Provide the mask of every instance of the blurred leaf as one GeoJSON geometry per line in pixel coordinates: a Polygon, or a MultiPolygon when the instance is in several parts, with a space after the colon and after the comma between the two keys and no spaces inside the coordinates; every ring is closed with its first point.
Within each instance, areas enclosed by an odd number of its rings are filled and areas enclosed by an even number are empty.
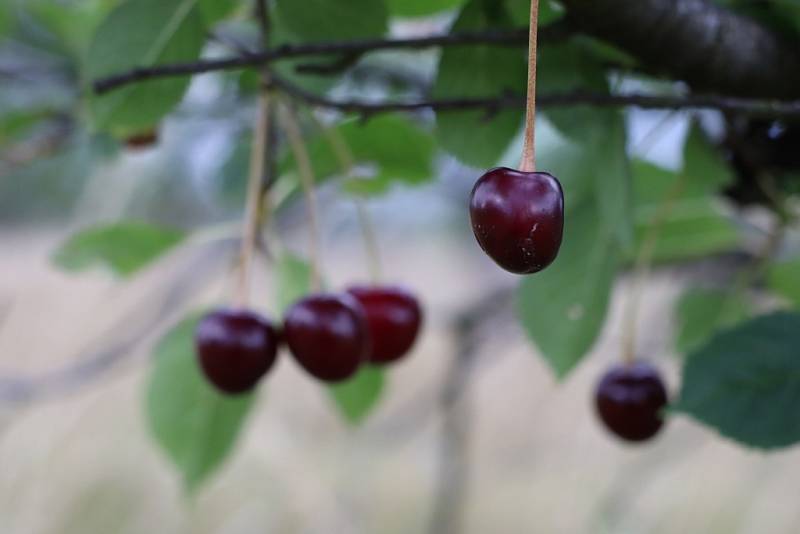
{"type": "Polygon", "coordinates": [[[735,325],[748,317],[750,313],[749,304],[746,299],[741,296],[718,290],[708,290],[690,289],[682,295],[677,304],[675,311],[677,324],[676,329],[676,348],[683,355],[696,348],[711,337],[718,330],[735,325]]]}
{"type": "Polygon", "coordinates": [[[278,258],[274,264],[275,282],[275,291],[279,311],[283,313],[298,300],[308,294],[311,290],[311,267],[305,260],[289,253],[285,253],[278,258]]]}
{"type": "Polygon", "coordinates": [[[195,358],[193,336],[199,317],[196,315],[186,319],[176,326],[161,339],[155,350],[154,366],[148,380],[146,409],[149,426],[154,437],[181,473],[186,491],[194,491],[218,467],[230,452],[253,403],[254,395],[224,396],[212,388],[204,378],[195,358]]]}
{"type": "MultiPolygon", "coordinates": [[[[631,188],[631,177],[626,149],[627,137],[623,115],[617,111],[580,107],[567,110],[548,110],[546,116],[563,134],[579,147],[576,156],[580,162],[582,181],[591,185],[601,221],[615,237],[624,251],[630,249],[633,243],[633,210],[631,188]]],[[[580,42],[572,41],[563,44],[543,46],[540,63],[539,90],[557,93],[579,90],[607,91],[607,84],[601,63],[591,57],[580,42]]],[[[560,170],[552,169],[558,174],[564,175],[560,170]]]]}
{"type": "Polygon", "coordinates": [[[686,196],[717,193],[734,180],[732,167],[726,163],[719,152],[709,141],[698,124],[694,123],[687,137],[684,148],[684,160],[683,171],[686,175],[686,185],[685,192],[686,196]]]}
{"type": "Polygon", "coordinates": [[[417,17],[429,15],[457,8],[464,4],[465,0],[387,0],[387,6],[392,16],[403,17],[417,17]]]}
{"type": "MultiPolygon", "coordinates": [[[[526,78],[525,52],[520,49],[485,46],[449,46],[442,52],[437,77],[432,92],[434,98],[498,97],[509,93],[519,95],[525,94],[526,78]]],[[[522,124],[524,109],[514,110],[503,110],[490,114],[485,110],[461,111],[449,111],[437,113],[437,137],[441,146],[466,164],[483,168],[495,165],[517,134],[522,124]]],[[[469,0],[452,28],[453,32],[508,28],[512,26],[510,18],[502,3],[488,0],[469,0]]]]}
{"type": "MultiPolygon", "coordinates": [[[[147,67],[165,63],[179,63],[197,59],[205,39],[205,25],[194,0],[126,0],[105,19],[95,34],[88,54],[87,67],[89,78],[96,79],[119,73],[135,67],[147,67]]],[[[92,110],[98,124],[121,135],[147,130],[154,126],[179,103],[190,81],[190,77],[176,77],[141,82],[92,98],[92,110]]]]}
{"type": "Polygon", "coordinates": [[[356,425],[361,423],[377,405],[385,384],[383,369],[375,366],[363,365],[355,376],[345,382],[331,385],[330,390],[331,395],[341,415],[351,424],[356,425]]]}
{"type": "MultiPolygon", "coordinates": [[[[731,219],[725,215],[722,204],[700,184],[692,184],[695,174],[702,167],[690,163],[683,172],[692,173],[684,178],[684,187],[673,200],[667,217],[662,224],[656,241],[653,258],[657,262],[675,261],[734,249],[739,241],[739,236],[731,219]]],[[[642,246],[663,203],[668,196],[674,194],[674,186],[679,178],[679,174],[640,160],[633,160],[631,167],[633,176],[634,192],[635,241],[637,251],[642,246]]]]}
{"type": "MultiPolygon", "coordinates": [[[[416,185],[428,182],[434,177],[433,160],[435,147],[431,134],[401,115],[386,115],[372,119],[366,123],[355,120],[346,121],[335,126],[337,133],[351,153],[357,167],[368,169],[366,175],[350,179],[345,184],[345,191],[364,196],[383,193],[396,183],[416,185]]],[[[308,141],[308,148],[312,161],[316,179],[321,181],[333,175],[343,175],[342,163],[335,153],[327,135],[321,134],[308,141]]],[[[287,153],[280,165],[281,173],[293,172],[295,165],[293,154],[287,153]]]]}
{"type": "Polygon", "coordinates": [[[236,0],[198,0],[199,9],[207,25],[210,26],[224,19],[240,6],[236,0]]]}
{"type": "MultiPolygon", "coordinates": [[[[579,90],[598,92],[608,92],[608,85],[602,64],[586,50],[586,46],[580,41],[574,39],[566,42],[554,44],[542,43],[539,54],[537,88],[538,93],[564,93],[579,90]]],[[[593,108],[588,105],[569,108],[556,108],[547,110],[544,114],[563,134],[570,138],[584,143],[597,136],[598,128],[602,133],[602,125],[610,123],[613,117],[620,117],[618,112],[593,108]]]]}
{"type": "Polygon", "coordinates": [[[108,225],[91,227],[75,234],[59,247],[52,259],[57,266],[69,271],[81,271],[98,264],[103,264],[120,276],[128,276],[143,268],[180,242],[184,237],[184,232],[134,221],[125,221],[108,225]]]}
{"type": "Polygon", "coordinates": [[[767,273],[767,285],[773,291],[789,300],[795,307],[800,307],[800,259],[793,259],[795,260],[777,263],[770,266],[767,273]]]}
{"type": "Polygon", "coordinates": [[[379,0],[276,0],[277,17],[281,25],[302,39],[308,41],[335,39],[353,39],[371,37],[379,37],[386,33],[388,26],[388,16],[383,2],[379,0]]]}
{"type": "Polygon", "coordinates": [[[598,225],[596,208],[590,203],[576,208],[565,222],[565,236],[559,256],[552,265],[540,273],[524,278],[519,288],[517,306],[519,318],[524,329],[559,378],[563,379],[590,350],[603,326],[618,264],[618,247],[614,238],[605,231],[602,225],[598,225]]]}
{"type": "Polygon", "coordinates": [[[82,61],[86,52],[94,30],[115,4],[114,0],[82,0],[78,2],[54,2],[50,0],[28,0],[25,7],[33,17],[49,31],[58,41],[59,47],[75,61],[82,61]]]}
{"type": "Polygon", "coordinates": [[[789,446],[800,441],[800,420],[797,416],[797,401],[800,397],[800,360],[797,356],[797,348],[800,344],[800,314],[776,313],[754,319],[717,335],[711,341],[688,357],[684,366],[682,388],[674,409],[683,412],[716,429],[723,435],[749,446],[767,449],[789,446]]]}
{"type": "MultiPolygon", "coordinates": [[[[541,0],[539,4],[538,23],[539,27],[547,25],[560,19],[564,16],[565,12],[564,8],[557,2],[550,0],[541,0]]],[[[530,0],[504,0],[509,11],[514,24],[520,27],[528,27],[530,19],[530,0]]]]}

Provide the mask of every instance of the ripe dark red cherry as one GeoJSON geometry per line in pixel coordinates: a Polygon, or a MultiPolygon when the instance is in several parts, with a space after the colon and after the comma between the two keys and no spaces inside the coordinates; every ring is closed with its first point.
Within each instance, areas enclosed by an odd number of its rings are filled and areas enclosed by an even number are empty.
{"type": "Polygon", "coordinates": [[[326,382],[335,382],[342,381],[352,376],[367,358],[370,348],[369,333],[363,309],[355,298],[347,294],[315,294],[306,297],[297,302],[287,311],[284,321],[284,338],[291,352],[300,365],[311,375],[326,382]]]}
{"type": "Polygon", "coordinates": [[[200,366],[208,380],[221,391],[230,394],[243,393],[253,388],[259,380],[272,366],[276,358],[279,336],[272,324],[255,312],[239,309],[220,309],[208,313],[198,324],[195,334],[196,353],[200,366]]]}
{"type": "Polygon", "coordinates": [[[564,218],[564,201],[562,188],[558,180],[547,172],[524,172],[502,167],[491,169],[478,179],[472,191],[470,201],[470,214],[473,231],[481,248],[501,267],[515,274],[528,274],[537,272],[548,266],[556,258],[562,241],[564,218]]]}
{"type": "Polygon", "coordinates": [[[634,442],[644,441],[653,437],[663,425],[661,410],[667,405],[667,393],[664,383],[657,370],[652,366],[643,362],[617,365],[608,370],[597,385],[595,396],[596,409],[601,419],[609,430],[623,439],[634,442]]]}
{"type": "Polygon", "coordinates": [[[363,307],[367,321],[371,343],[368,359],[371,363],[384,364],[398,360],[408,353],[415,341],[422,321],[422,310],[416,298],[409,292],[399,287],[381,286],[355,286],[346,290],[356,298],[363,307]]]}

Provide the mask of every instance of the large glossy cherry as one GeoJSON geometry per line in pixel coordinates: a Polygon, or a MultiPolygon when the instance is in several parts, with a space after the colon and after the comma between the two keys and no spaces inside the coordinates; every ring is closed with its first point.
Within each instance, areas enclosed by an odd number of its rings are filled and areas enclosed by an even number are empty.
{"type": "Polygon", "coordinates": [[[208,380],[221,391],[230,394],[243,393],[253,388],[259,380],[272,366],[276,358],[279,336],[272,324],[255,312],[237,309],[219,309],[205,315],[198,324],[195,334],[196,353],[200,366],[208,380]]]}
{"type": "Polygon", "coordinates": [[[346,290],[357,299],[364,309],[370,334],[371,346],[368,358],[371,363],[382,364],[397,361],[409,352],[415,341],[422,322],[422,311],[418,301],[413,294],[403,288],[390,286],[355,286],[346,290]]]}
{"type": "Polygon", "coordinates": [[[628,441],[638,442],[650,439],[659,431],[663,424],[661,412],[667,403],[667,392],[661,376],[653,366],[643,362],[617,365],[606,372],[598,384],[595,393],[595,401],[597,412],[607,428],[616,435],[628,441]]]}
{"type": "Polygon", "coordinates": [[[311,375],[326,382],[340,382],[353,375],[367,358],[370,350],[370,342],[368,328],[363,309],[356,299],[348,294],[314,294],[306,297],[297,302],[287,311],[284,321],[284,338],[291,352],[300,365],[311,375]]]}
{"type": "Polygon", "coordinates": [[[561,185],[555,177],[545,172],[524,172],[503,167],[489,170],[476,183],[472,191],[470,201],[470,214],[473,231],[481,248],[501,267],[515,274],[528,274],[538,272],[553,262],[557,255],[562,241],[564,221],[564,199],[561,185]]]}

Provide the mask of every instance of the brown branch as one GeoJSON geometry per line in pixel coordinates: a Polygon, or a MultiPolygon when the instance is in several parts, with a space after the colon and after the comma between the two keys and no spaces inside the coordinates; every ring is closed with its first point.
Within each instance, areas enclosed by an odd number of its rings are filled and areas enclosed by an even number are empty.
{"type": "MultiPolygon", "coordinates": [[[[745,115],[765,117],[777,117],[800,116],[800,101],[771,101],[710,95],[665,96],[641,94],[608,94],[596,92],[575,91],[563,93],[538,95],[537,102],[543,108],[585,106],[602,107],[633,107],[643,109],[698,110],[705,109],[736,112],[745,115]]],[[[438,112],[477,109],[492,114],[502,109],[513,108],[525,109],[525,97],[521,95],[506,94],[487,97],[439,99],[427,99],[408,102],[398,101],[369,102],[361,100],[335,100],[306,90],[281,78],[272,79],[272,84],[296,99],[313,106],[360,114],[367,117],[375,114],[389,112],[406,112],[432,109],[438,112]]]]}
{"type": "MultiPolygon", "coordinates": [[[[343,54],[361,54],[384,50],[413,50],[444,46],[482,45],[518,47],[527,45],[527,28],[508,31],[491,30],[480,32],[471,32],[403,39],[372,39],[337,42],[326,42],[280,45],[274,48],[256,53],[227,58],[135,68],[129,71],[98,80],[93,83],[95,93],[102,94],[129,84],[157,78],[164,78],[260,66],[277,61],[294,58],[343,54]]],[[[547,32],[543,38],[560,36],[565,30],[560,29],[547,32]]]]}
{"type": "Polygon", "coordinates": [[[684,80],[696,91],[747,97],[789,99],[800,98],[800,44],[785,40],[775,32],[752,19],[732,12],[708,0],[561,0],[568,12],[570,24],[580,30],[617,46],[634,56],[644,65],[650,66],[676,79],[684,80]]]}

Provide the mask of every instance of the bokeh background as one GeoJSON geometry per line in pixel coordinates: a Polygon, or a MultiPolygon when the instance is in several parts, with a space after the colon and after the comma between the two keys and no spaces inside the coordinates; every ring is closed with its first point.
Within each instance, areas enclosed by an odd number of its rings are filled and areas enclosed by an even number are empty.
{"type": "MultiPolygon", "coordinates": [[[[244,176],[243,156],[236,149],[253,116],[253,101],[238,101],[225,74],[196,77],[178,110],[161,125],[156,145],[134,149],[90,130],[63,110],[76,104],[74,59],[64,36],[42,10],[30,9],[0,44],[0,114],[4,115],[0,167],[0,534],[281,533],[403,534],[433,532],[443,506],[459,521],[459,532],[793,534],[800,523],[797,503],[800,455],[796,449],[766,454],[746,449],[683,417],[672,417],[657,440],[642,446],[625,445],[603,431],[590,403],[595,380],[620,354],[623,313],[633,285],[629,272],[618,277],[606,323],[588,358],[564,381],[559,383],[515,320],[511,292],[518,279],[499,271],[476,247],[469,228],[465,206],[471,185],[480,172],[444,155],[436,157],[435,179],[417,187],[398,186],[366,205],[376,224],[384,279],[411,287],[425,305],[426,325],[411,357],[391,369],[381,402],[357,428],[343,420],[326,389],[308,378],[285,353],[257,394],[257,400],[229,458],[192,497],[184,493],[180,475],[153,440],[144,413],[146,383],[152,368],[152,348],[162,334],[189,312],[227,301],[232,290],[244,176]],[[133,277],[122,280],[103,267],[68,273],[52,265],[53,252],[77,229],[120,220],[143,220],[196,232],[193,237],[133,277]],[[466,313],[481,320],[466,339],[457,323],[466,313]],[[466,364],[466,378],[456,400],[444,395],[466,364]]],[[[742,260],[740,253],[724,253],[655,269],[647,279],[637,320],[640,355],[662,368],[674,392],[679,380],[674,343],[674,302],[687,286],[729,280],[742,260]]],[[[354,204],[335,181],[320,188],[324,275],[331,288],[366,279],[368,271],[354,204]]],[[[628,111],[630,153],[666,168],[680,168],[684,141],[695,114],[628,111]]],[[[267,235],[270,243],[304,256],[309,242],[304,202],[299,198],[278,211],[267,235]]],[[[258,258],[252,295],[257,309],[277,316],[275,264],[268,254],[258,258]]],[[[744,251],[758,249],[767,217],[755,208],[737,212],[735,221],[744,251]]],[[[385,59],[420,76],[430,76],[437,56],[435,52],[385,59]]],[[[447,29],[451,16],[394,26],[395,35],[423,35],[447,29]]],[[[542,120],[539,141],[544,156],[560,142],[551,127],[542,120]]],[[[721,128],[715,114],[699,115],[711,133],[721,128]]],[[[510,148],[504,162],[514,166],[519,143],[510,148]]],[[[422,113],[419,122],[430,126],[432,116],[422,113]]]]}

